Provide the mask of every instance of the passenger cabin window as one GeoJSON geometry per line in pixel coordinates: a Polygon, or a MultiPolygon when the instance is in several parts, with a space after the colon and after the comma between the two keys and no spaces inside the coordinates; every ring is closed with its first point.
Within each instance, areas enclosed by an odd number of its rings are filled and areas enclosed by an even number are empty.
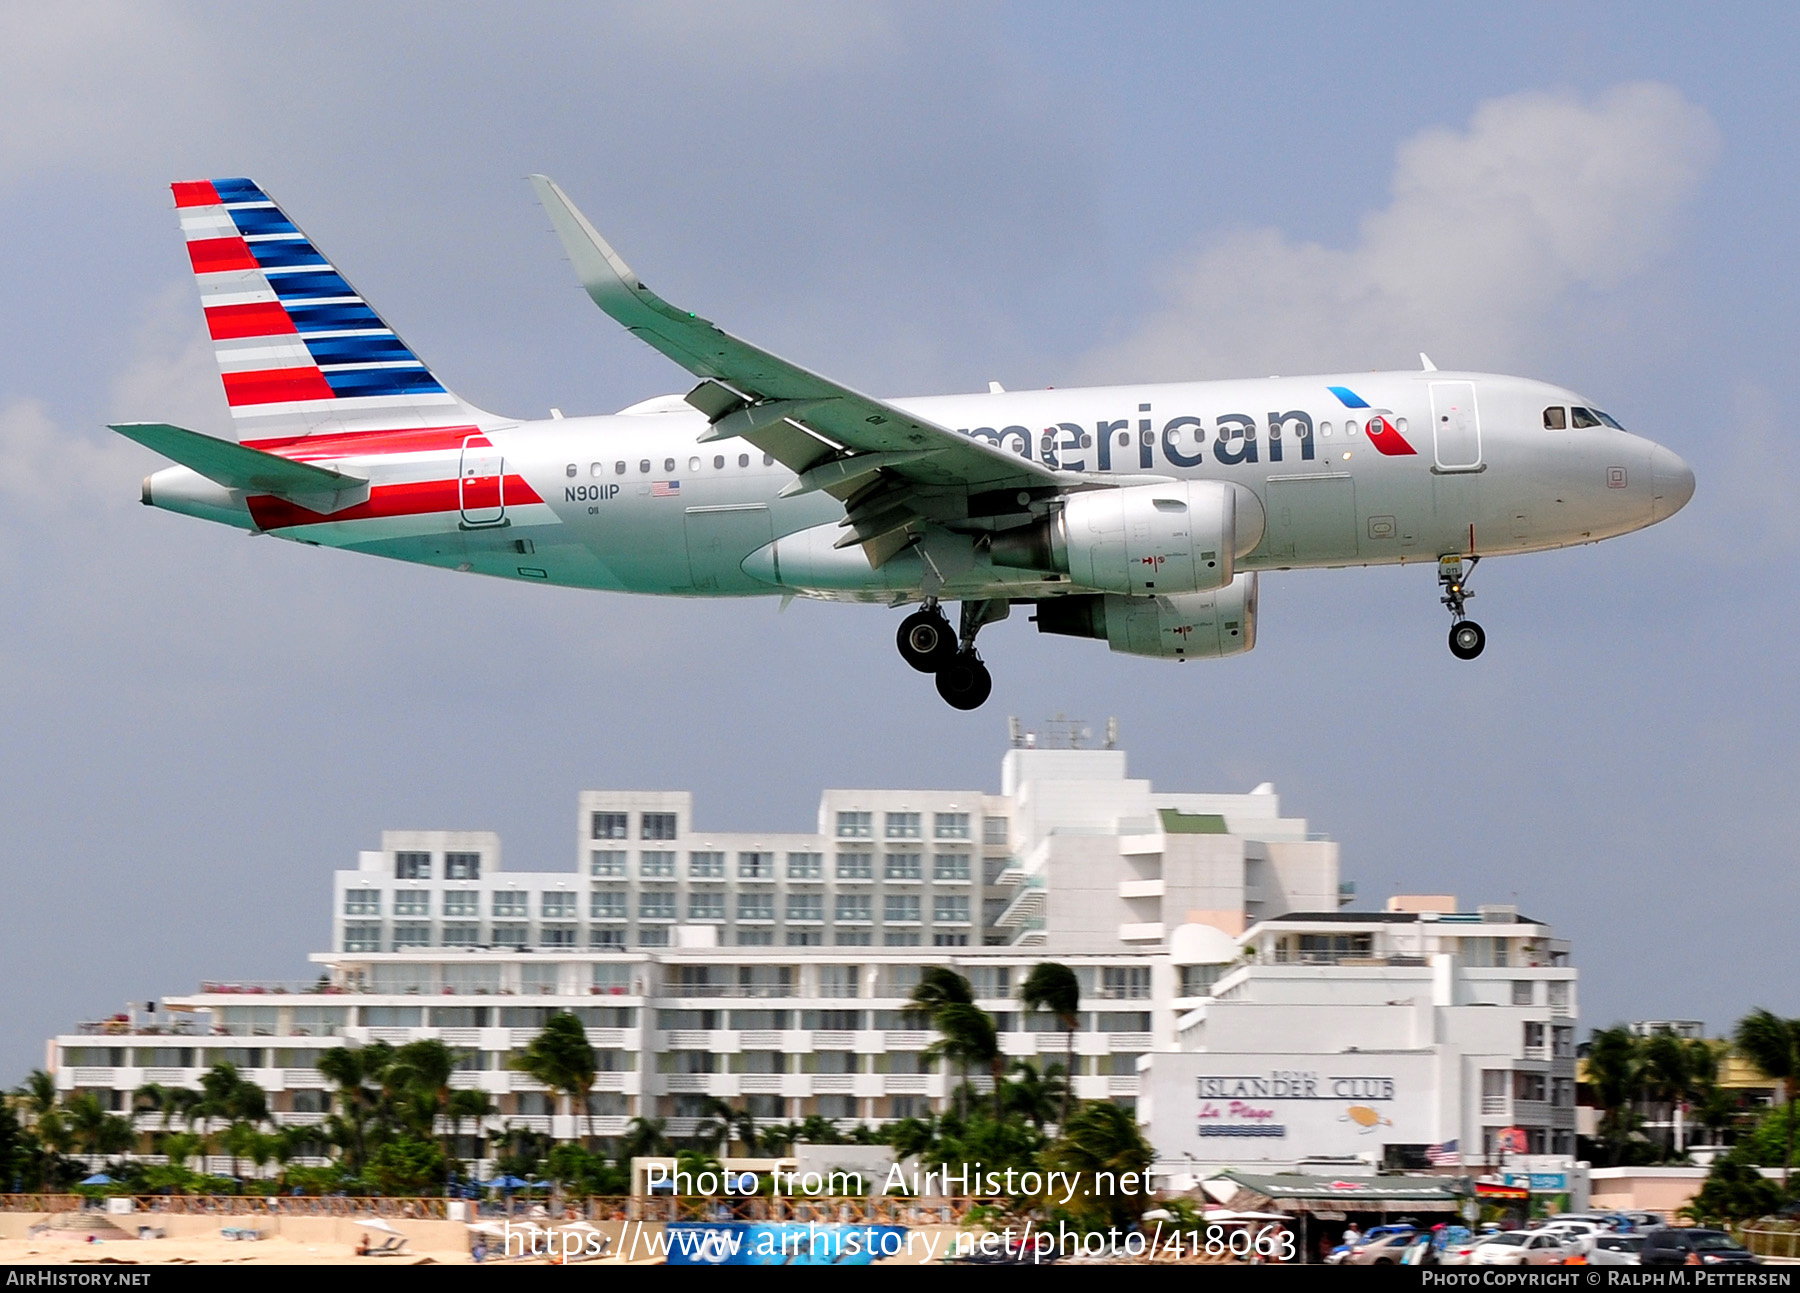
{"type": "Polygon", "coordinates": [[[1567,429],[1566,410],[1561,406],[1549,406],[1543,410],[1543,424],[1545,429],[1558,431],[1567,429]]]}
{"type": "Polygon", "coordinates": [[[1589,410],[1578,405],[1571,408],[1573,427],[1577,429],[1584,429],[1598,427],[1604,424],[1589,410]]]}
{"type": "Polygon", "coordinates": [[[739,454],[738,465],[741,468],[747,468],[751,462],[748,454],[739,454]]]}

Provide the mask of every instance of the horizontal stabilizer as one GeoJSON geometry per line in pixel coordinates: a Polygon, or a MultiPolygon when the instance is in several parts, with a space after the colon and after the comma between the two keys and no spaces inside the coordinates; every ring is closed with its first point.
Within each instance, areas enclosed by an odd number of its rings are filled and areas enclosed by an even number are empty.
{"type": "Polygon", "coordinates": [[[280,498],[317,513],[330,514],[368,500],[369,480],[313,464],[298,461],[165,423],[112,424],[111,429],[229,489],[280,498]]]}

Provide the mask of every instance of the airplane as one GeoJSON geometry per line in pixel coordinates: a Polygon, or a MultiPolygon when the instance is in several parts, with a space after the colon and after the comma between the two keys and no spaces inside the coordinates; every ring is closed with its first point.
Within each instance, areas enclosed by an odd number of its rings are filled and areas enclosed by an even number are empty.
{"type": "Polygon", "coordinates": [[[1676,453],[1626,430],[1590,398],[1541,380],[1437,369],[1424,354],[1418,371],[1014,391],[893,399],[871,397],[761,349],[652,293],[552,180],[530,179],[587,294],[613,320],[687,371],[695,385],[606,415],[523,420],[482,411],[452,393],[259,186],[241,177],[177,183],[171,187],[237,435],[235,443],[161,422],[111,428],[177,463],[144,479],[144,504],[281,538],[508,579],[630,593],[706,597],[783,596],[913,607],[897,628],[898,651],[955,709],[974,710],[990,695],[992,676],[974,646],[979,631],[1024,604],[1040,632],[1104,640],[1112,651],[1179,661],[1237,655],[1256,645],[1259,571],[1435,562],[1455,657],[1480,656],[1487,634],[1467,615],[1468,579],[1480,559],[1579,545],[1641,529],[1675,514],[1693,495],[1694,474],[1676,453]]]}

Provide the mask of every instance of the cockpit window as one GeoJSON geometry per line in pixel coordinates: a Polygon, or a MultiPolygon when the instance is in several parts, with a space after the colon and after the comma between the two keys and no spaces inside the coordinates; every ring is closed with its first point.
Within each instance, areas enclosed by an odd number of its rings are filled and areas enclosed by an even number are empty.
{"type": "Polygon", "coordinates": [[[1543,416],[1543,425],[1546,430],[1563,430],[1567,428],[1566,411],[1562,406],[1549,406],[1544,409],[1543,416]]]}
{"type": "Polygon", "coordinates": [[[1588,409],[1579,406],[1575,406],[1571,409],[1574,429],[1582,429],[1598,427],[1604,424],[1588,409]]]}
{"type": "Polygon", "coordinates": [[[1595,414],[1606,426],[1623,431],[1625,429],[1612,417],[1603,411],[1597,410],[1592,410],[1595,414]]]}

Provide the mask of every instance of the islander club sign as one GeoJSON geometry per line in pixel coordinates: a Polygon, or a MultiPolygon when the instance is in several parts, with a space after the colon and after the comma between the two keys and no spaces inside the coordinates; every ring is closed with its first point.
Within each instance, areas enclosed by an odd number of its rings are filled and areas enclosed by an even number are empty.
{"type": "Polygon", "coordinates": [[[1397,1081],[1391,1076],[1321,1074],[1315,1071],[1276,1070],[1264,1075],[1201,1075],[1196,1078],[1198,1135],[1207,1138],[1287,1137],[1288,1125],[1278,1114],[1278,1104],[1287,1102],[1340,1103],[1345,1107],[1339,1118],[1366,1133],[1394,1123],[1378,1106],[1395,1101],[1397,1081]]]}

